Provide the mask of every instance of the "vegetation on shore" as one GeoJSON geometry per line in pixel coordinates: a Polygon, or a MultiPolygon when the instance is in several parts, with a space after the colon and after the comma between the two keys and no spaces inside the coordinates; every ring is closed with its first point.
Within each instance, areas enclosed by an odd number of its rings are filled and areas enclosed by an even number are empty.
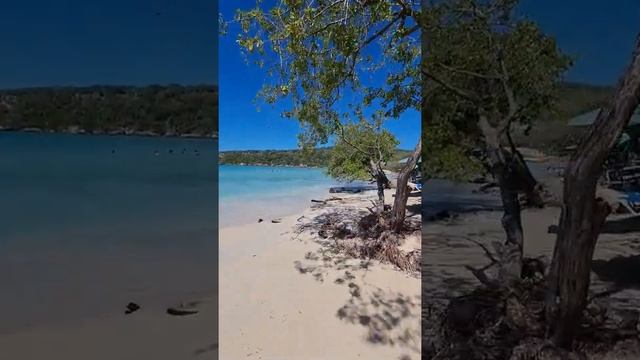
{"type": "MultiPolygon", "coordinates": [[[[257,150],[235,151],[221,151],[219,154],[219,164],[228,165],[253,165],[276,166],[322,167],[328,167],[330,163],[332,148],[330,147],[300,150],[257,150]]],[[[398,170],[401,165],[397,161],[410,155],[411,151],[405,150],[396,150],[384,169],[393,170],[398,170]]]]}
{"type": "Polygon", "coordinates": [[[216,86],[188,86],[174,85],[162,86],[154,85],[144,87],[122,86],[60,87],[31,88],[0,91],[0,129],[23,131],[45,131],[92,134],[211,137],[218,134],[218,90],[216,86]]]}
{"type": "Polygon", "coordinates": [[[586,129],[567,126],[568,121],[572,118],[604,106],[613,94],[615,89],[611,86],[598,86],[575,83],[564,83],[559,85],[555,109],[539,119],[527,134],[515,134],[514,141],[521,146],[544,150],[546,154],[563,155],[567,147],[577,145],[580,139],[585,133],[586,129]]]}
{"type": "MultiPolygon", "coordinates": [[[[423,313],[423,334],[430,334],[423,344],[423,356],[446,359],[451,358],[540,360],[586,358],[593,348],[608,351],[629,338],[637,348],[637,312],[629,335],[621,326],[611,332],[604,325],[607,320],[607,309],[597,312],[604,314],[602,320],[591,321],[592,312],[588,308],[594,298],[590,296],[591,270],[595,246],[612,206],[595,195],[604,160],[640,102],[640,40],[636,43],[631,63],[615,90],[561,83],[562,75],[573,63],[563,53],[552,36],[544,34],[537,24],[517,15],[518,0],[454,0],[438,2],[424,8],[429,21],[422,29],[428,42],[423,51],[425,85],[423,119],[428,119],[425,158],[426,165],[446,175],[464,173],[466,160],[475,159],[495,179],[500,191],[504,242],[494,242],[494,253],[482,247],[491,264],[480,268],[465,266],[481,284],[471,293],[449,298],[445,310],[436,314],[430,310],[423,313]],[[603,108],[586,135],[579,138],[564,173],[562,208],[551,263],[524,257],[525,236],[521,214],[523,194],[527,206],[544,207],[541,189],[517,145],[538,126],[553,125],[566,130],[569,118],[599,107],[603,108]]],[[[550,133],[547,138],[561,139],[550,133]]]]}
{"type": "Polygon", "coordinates": [[[288,166],[311,167],[325,167],[328,165],[330,156],[330,149],[325,148],[315,149],[312,152],[306,152],[299,150],[257,150],[235,151],[221,151],[219,154],[219,164],[224,165],[251,165],[274,166],[288,166]]]}
{"type": "MultiPolygon", "coordinates": [[[[299,143],[304,147],[314,148],[328,144],[333,139],[348,140],[350,148],[355,149],[369,161],[368,165],[353,167],[353,163],[334,161],[334,165],[344,166],[339,173],[356,177],[366,168],[373,168],[377,182],[384,182],[383,173],[375,163],[381,156],[376,150],[363,143],[352,143],[350,139],[354,134],[347,134],[347,125],[359,122],[377,128],[388,119],[399,118],[407,110],[420,108],[420,37],[419,33],[420,7],[419,2],[372,1],[319,1],[304,0],[277,2],[271,5],[264,5],[258,0],[254,8],[236,11],[233,20],[224,23],[221,29],[225,33],[229,25],[238,29],[237,42],[247,57],[247,61],[265,70],[269,77],[258,96],[268,104],[285,101],[287,105],[281,115],[299,122],[303,130],[299,135],[299,143]],[[365,56],[378,52],[380,56],[365,56]]],[[[408,179],[418,160],[422,143],[418,139],[416,147],[398,175],[395,200],[388,221],[379,216],[381,226],[399,235],[405,227],[405,210],[408,197],[407,186],[408,179]]],[[[376,208],[385,209],[381,197],[376,208]]],[[[369,137],[359,135],[353,137],[363,141],[369,137]]]]}

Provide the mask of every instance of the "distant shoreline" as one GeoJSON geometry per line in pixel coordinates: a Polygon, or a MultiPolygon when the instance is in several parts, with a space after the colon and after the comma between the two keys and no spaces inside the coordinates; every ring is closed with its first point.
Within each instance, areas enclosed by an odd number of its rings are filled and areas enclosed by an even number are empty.
{"type": "Polygon", "coordinates": [[[219,162],[219,165],[236,166],[241,166],[248,167],[246,166],[267,167],[274,167],[295,168],[299,168],[318,169],[322,169],[326,167],[307,165],[282,165],[258,163],[253,164],[251,163],[225,163],[219,162]]]}
{"type": "Polygon", "coordinates": [[[161,134],[150,131],[130,131],[120,130],[108,132],[92,132],[80,129],[54,130],[49,129],[33,128],[14,129],[10,128],[4,128],[0,126],[0,132],[28,133],[43,134],[61,134],[74,135],[97,136],[118,136],[139,137],[162,138],[202,139],[218,139],[218,132],[209,135],[193,134],[181,134],[177,135],[165,134],[161,134]]]}

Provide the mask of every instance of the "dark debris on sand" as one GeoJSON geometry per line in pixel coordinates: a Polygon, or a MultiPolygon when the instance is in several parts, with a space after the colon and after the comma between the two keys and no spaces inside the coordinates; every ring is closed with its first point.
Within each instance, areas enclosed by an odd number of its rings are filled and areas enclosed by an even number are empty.
{"type": "MultiPolygon", "coordinates": [[[[358,209],[341,208],[333,211],[317,215],[308,222],[298,224],[297,233],[308,231],[316,234],[333,250],[354,258],[369,260],[373,259],[392,264],[404,271],[413,272],[420,272],[421,254],[420,250],[405,252],[399,247],[406,234],[420,231],[422,225],[414,219],[407,219],[404,233],[397,234],[389,229],[385,224],[389,222],[391,214],[386,211],[380,219],[377,214],[358,209]]],[[[317,209],[326,205],[317,204],[317,209]]]]}
{"type": "Polygon", "coordinates": [[[581,331],[575,343],[574,351],[569,353],[554,347],[545,340],[546,323],[544,317],[545,284],[543,279],[524,279],[517,287],[509,289],[494,288],[483,285],[475,289],[469,294],[450,299],[448,303],[431,301],[427,298],[423,298],[423,312],[422,316],[423,336],[422,352],[423,359],[440,360],[515,360],[640,359],[640,353],[638,325],[638,311],[617,311],[610,308],[605,300],[592,300],[586,308],[581,331]]]}

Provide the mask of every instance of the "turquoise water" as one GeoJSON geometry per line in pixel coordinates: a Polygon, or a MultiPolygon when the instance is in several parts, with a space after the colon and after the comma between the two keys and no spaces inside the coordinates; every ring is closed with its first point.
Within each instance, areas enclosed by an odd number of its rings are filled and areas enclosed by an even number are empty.
{"type": "Polygon", "coordinates": [[[221,165],[219,169],[220,219],[219,223],[221,227],[253,223],[261,218],[266,220],[300,213],[310,206],[310,200],[326,198],[329,194],[329,187],[340,184],[326,175],[324,169],[310,168],[221,165]]]}
{"type": "MultiPolygon", "coordinates": [[[[179,224],[201,221],[215,224],[216,202],[216,147],[214,141],[131,137],[111,137],[50,134],[0,133],[0,187],[2,203],[0,210],[0,245],[13,236],[25,237],[29,232],[54,231],[70,228],[74,229],[98,226],[138,226],[142,224],[158,227],[166,226],[168,221],[179,224]]],[[[47,241],[33,237],[30,241],[47,241]]]]}
{"type": "Polygon", "coordinates": [[[269,197],[281,195],[288,195],[310,191],[327,189],[336,182],[325,174],[325,170],[313,168],[280,167],[220,165],[219,170],[219,192],[221,200],[256,197],[269,197]]]}
{"type": "Polygon", "coordinates": [[[49,320],[66,320],[118,311],[129,301],[164,303],[183,299],[187,294],[209,291],[216,288],[217,234],[217,145],[213,140],[47,134],[0,132],[0,278],[5,296],[0,297],[0,309],[21,309],[15,317],[2,313],[7,320],[0,327],[0,332],[49,320]]]}

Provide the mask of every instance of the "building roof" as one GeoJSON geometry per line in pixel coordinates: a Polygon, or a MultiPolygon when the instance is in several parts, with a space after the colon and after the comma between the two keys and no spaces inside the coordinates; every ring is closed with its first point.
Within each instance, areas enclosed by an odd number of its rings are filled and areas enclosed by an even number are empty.
{"type": "MultiPolygon", "coordinates": [[[[398,163],[403,164],[407,163],[409,159],[409,157],[405,157],[407,158],[404,158],[398,161],[398,163]]],[[[421,157],[420,157],[417,162],[418,163],[422,162],[421,161],[421,157]]]]}

